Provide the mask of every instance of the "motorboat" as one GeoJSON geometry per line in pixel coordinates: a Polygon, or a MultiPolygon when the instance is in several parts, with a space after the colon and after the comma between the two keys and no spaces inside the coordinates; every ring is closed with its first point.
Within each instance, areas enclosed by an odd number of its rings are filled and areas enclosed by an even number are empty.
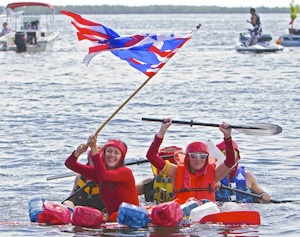
{"type": "Polygon", "coordinates": [[[252,45],[250,47],[249,44],[251,38],[251,34],[252,30],[248,29],[248,31],[240,33],[239,39],[239,43],[235,47],[238,52],[251,52],[256,53],[275,52],[281,51],[285,48],[283,46],[275,44],[271,44],[272,36],[269,34],[263,34],[261,33],[257,36],[255,38],[252,45]]]}
{"type": "Polygon", "coordinates": [[[286,47],[299,47],[300,45],[300,29],[291,29],[293,28],[289,29],[289,34],[286,34],[281,36],[277,39],[276,44],[286,47]]]}
{"type": "Polygon", "coordinates": [[[6,35],[0,37],[0,51],[4,51],[11,50],[18,52],[42,52],[52,47],[59,34],[58,32],[52,29],[54,20],[55,8],[51,4],[38,2],[14,2],[16,3],[11,3],[6,6],[7,16],[7,21],[9,26],[14,28],[6,35]],[[16,12],[13,10],[24,7],[45,7],[50,14],[44,15],[25,15],[19,13],[23,11],[16,12]]]}

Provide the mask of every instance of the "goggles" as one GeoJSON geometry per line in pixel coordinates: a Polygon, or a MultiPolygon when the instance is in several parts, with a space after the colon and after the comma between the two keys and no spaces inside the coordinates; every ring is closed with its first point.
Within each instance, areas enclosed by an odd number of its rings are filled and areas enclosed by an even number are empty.
{"type": "Polygon", "coordinates": [[[194,160],[198,159],[199,161],[199,159],[204,160],[208,157],[208,154],[204,153],[188,153],[189,159],[194,160]]]}

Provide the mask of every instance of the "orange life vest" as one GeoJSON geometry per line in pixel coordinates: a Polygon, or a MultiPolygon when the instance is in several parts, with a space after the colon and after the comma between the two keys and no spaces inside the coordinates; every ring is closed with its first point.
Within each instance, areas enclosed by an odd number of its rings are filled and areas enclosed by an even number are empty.
{"type": "Polygon", "coordinates": [[[192,174],[189,169],[188,161],[186,158],[184,162],[179,162],[177,165],[177,169],[174,192],[174,199],[178,198],[185,201],[191,197],[197,198],[198,200],[203,199],[207,199],[215,202],[215,195],[214,191],[215,187],[215,171],[216,163],[215,165],[216,160],[213,158],[209,158],[207,162],[202,169],[204,169],[204,173],[199,175],[199,172],[192,174]]]}

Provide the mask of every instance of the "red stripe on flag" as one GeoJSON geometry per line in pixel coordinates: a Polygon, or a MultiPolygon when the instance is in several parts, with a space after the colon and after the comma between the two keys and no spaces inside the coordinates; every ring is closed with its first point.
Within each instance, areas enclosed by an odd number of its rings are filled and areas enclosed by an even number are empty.
{"type": "Polygon", "coordinates": [[[110,45],[108,44],[101,44],[103,45],[98,45],[90,47],[89,50],[89,54],[91,53],[95,53],[105,50],[109,49],[110,45]]]}
{"type": "Polygon", "coordinates": [[[72,23],[80,33],[87,35],[92,35],[100,37],[106,40],[109,39],[109,36],[105,34],[99,32],[86,28],[82,28],[78,26],[72,22],[72,23]]]}
{"type": "Polygon", "coordinates": [[[79,15],[71,12],[68,12],[63,10],[59,12],[61,12],[61,13],[71,17],[80,24],[90,26],[102,26],[101,24],[87,20],[83,18],[79,15]]]}

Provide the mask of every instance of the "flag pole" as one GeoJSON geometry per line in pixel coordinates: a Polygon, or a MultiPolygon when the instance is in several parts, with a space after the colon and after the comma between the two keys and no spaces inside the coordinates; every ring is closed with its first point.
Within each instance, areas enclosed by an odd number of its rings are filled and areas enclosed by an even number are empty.
{"type": "Polygon", "coordinates": [[[117,113],[130,101],[142,88],[149,82],[152,77],[149,77],[133,94],[125,101],[123,103],[107,120],[101,125],[95,133],[96,137],[98,135],[100,131],[104,128],[117,113]]]}

